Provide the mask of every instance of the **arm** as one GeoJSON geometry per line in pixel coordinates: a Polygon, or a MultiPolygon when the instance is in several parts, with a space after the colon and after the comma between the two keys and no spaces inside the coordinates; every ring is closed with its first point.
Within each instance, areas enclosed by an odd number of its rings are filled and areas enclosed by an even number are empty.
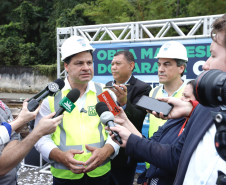
{"type": "Polygon", "coordinates": [[[141,134],[134,125],[127,117],[127,116],[121,107],[118,109],[120,109],[120,113],[119,114],[115,116],[114,122],[126,128],[132,133],[137,134],[135,135],[139,135],[141,134]]]}
{"type": "Polygon", "coordinates": [[[157,142],[143,138],[141,138],[135,135],[131,134],[127,142],[126,149],[126,155],[137,158],[141,160],[146,161],[154,165],[159,168],[176,173],[178,164],[179,162],[180,156],[186,137],[186,132],[183,132],[180,139],[173,145],[165,144],[161,144],[157,142]]]}
{"type": "Polygon", "coordinates": [[[3,150],[2,154],[0,157],[0,176],[4,176],[7,173],[17,165],[21,162],[21,161],[27,154],[32,148],[35,143],[40,137],[37,133],[31,133],[20,143],[12,148],[7,149],[3,150]],[[18,152],[15,152],[16,151],[18,152]]]}
{"type": "MultiPolygon", "coordinates": [[[[181,136],[174,145],[165,144],[161,144],[158,142],[154,141],[151,139],[142,138],[142,135],[137,135],[133,134],[127,129],[121,126],[116,125],[118,126],[115,127],[110,129],[118,132],[121,137],[123,144],[119,146],[127,148],[126,149],[126,155],[138,159],[142,161],[146,161],[154,165],[159,168],[161,168],[165,170],[176,172],[179,161],[180,156],[186,137],[189,130],[185,130],[181,135],[181,136]]],[[[115,136],[110,131],[110,133],[112,138],[115,136]]],[[[105,129],[109,129],[106,126],[105,129]]],[[[113,139],[116,143],[117,141],[113,139]]]]}
{"type": "Polygon", "coordinates": [[[19,145],[19,135],[18,134],[14,132],[14,133],[11,134],[11,139],[9,143],[7,143],[3,150],[4,151],[5,151],[17,145],[18,143],[19,145]]]}
{"type": "Polygon", "coordinates": [[[154,132],[153,136],[149,138],[149,140],[153,140],[154,141],[159,142],[159,139],[162,134],[162,133],[164,130],[164,124],[163,126],[159,126],[158,130],[155,132],[154,132]]]}
{"type": "Polygon", "coordinates": [[[0,176],[4,176],[7,173],[13,168],[18,165],[21,161],[27,154],[32,148],[37,141],[44,135],[54,132],[58,124],[60,123],[63,116],[57,116],[59,117],[52,119],[48,119],[52,117],[53,117],[55,113],[52,113],[41,120],[36,128],[21,142],[13,147],[8,148],[3,151],[1,156],[0,157],[0,176]]]}
{"type": "MultiPolygon", "coordinates": [[[[119,114],[115,116],[114,122],[126,128],[132,133],[139,136],[140,134],[140,133],[136,128],[129,120],[127,117],[127,116],[124,112],[122,108],[118,108],[120,109],[120,113],[119,114]]],[[[162,133],[164,129],[164,125],[158,128],[158,129],[151,138],[148,139],[151,139],[157,142],[162,133]]]]}
{"type": "Polygon", "coordinates": [[[141,97],[141,96],[145,95],[148,96],[151,90],[151,86],[147,85],[145,86],[140,88],[138,92],[137,91],[135,95],[132,96],[135,98],[131,99],[127,99],[126,106],[124,110],[128,118],[135,126],[140,132],[141,130],[143,125],[143,121],[147,113],[145,110],[138,107],[136,107],[136,103],[138,102],[141,97]]]}
{"type": "Polygon", "coordinates": [[[16,119],[8,124],[12,125],[11,126],[12,132],[15,131],[16,131],[16,129],[22,126],[28,122],[35,119],[35,118],[39,111],[40,107],[37,108],[34,112],[30,112],[27,108],[28,103],[26,102],[24,102],[23,105],[22,110],[18,116],[17,119],[16,119]]]}
{"type": "MultiPolygon", "coordinates": [[[[57,147],[53,141],[51,137],[51,135],[44,135],[46,136],[41,137],[35,145],[36,150],[40,153],[41,153],[43,157],[46,161],[50,163],[54,162],[54,161],[49,159],[49,155],[52,149],[57,148],[57,147]]],[[[41,105],[41,107],[39,113],[38,112],[37,116],[35,120],[35,124],[34,127],[36,127],[39,121],[45,116],[51,113],[47,97],[46,99],[44,99],[41,105]]]]}
{"type": "Polygon", "coordinates": [[[4,152],[14,147],[18,144],[19,144],[19,140],[12,140],[14,141],[10,141],[3,150],[2,152],[4,152]]]}
{"type": "Polygon", "coordinates": [[[120,146],[112,140],[109,134],[108,133],[108,137],[105,144],[106,146],[107,144],[110,145],[113,150],[110,154],[111,155],[107,155],[106,158],[106,160],[109,156],[111,158],[109,159],[113,159],[118,155],[120,147],[120,146]]]}
{"type": "Polygon", "coordinates": [[[19,115],[18,118],[9,123],[4,122],[2,127],[1,125],[0,128],[0,144],[2,144],[7,143],[10,139],[10,137],[8,136],[12,135],[10,134],[20,127],[24,126],[24,124],[25,124],[31,120],[35,119],[36,116],[39,110],[39,108],[38,108],[33,112],[28,111],[27,107],[28,103],[24,101],[22,110],[19,115]]]}

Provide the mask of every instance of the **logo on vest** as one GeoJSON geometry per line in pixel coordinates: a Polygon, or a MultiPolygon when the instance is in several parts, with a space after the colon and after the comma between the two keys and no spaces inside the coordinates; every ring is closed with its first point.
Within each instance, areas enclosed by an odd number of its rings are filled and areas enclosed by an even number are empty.
{"type": "Polygon", "coordinates": [[[61,108],[62,106],[67,112],[71,113],[72,111],[75,107],[74,103],[70,101],[67,97],[64,97],[60,102],[59,104],[61,108]]]}
{"type": "Polygon", "coordinates": [[[91,116],[96,116],[97,114],[95,107],[96,106],[88,106],[88,115],[91,116]]]}

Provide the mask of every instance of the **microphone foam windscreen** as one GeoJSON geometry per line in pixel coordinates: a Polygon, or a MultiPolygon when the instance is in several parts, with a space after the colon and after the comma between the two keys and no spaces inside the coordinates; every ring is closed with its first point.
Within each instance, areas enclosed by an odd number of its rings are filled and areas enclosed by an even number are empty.
{"type": "Polygon", "coordinates": [[[65,86],[65,82],[61,79],[56,79],[54,82],[58,84],[60,90],[65,86]]]}
{"type": "Polygon", "coordinates": [[[96,107],[96,112],[97,112],[99,116],[99,118],[101,114],[106,111],[109,111],[109,109],[106,104],[105,102],[100,102],[96,104],[95,109],[96,107]]]}
{"type": "Polygon", "coordinates": [[[80,91],[76,88],[73,89],[68,93],[66,97],[72,102],[73,102],[73,103],[77,101],[77,100],[80,96],[80,91]]]}
{"type": "Polygon", "coordinates": [[[110,121],[114,121],[114,114],[113,116],[112,112],[108,111],[104,111],[101,115],[100,118],[101,122],[105,125],[107,126],[107,123],[110,121]]]}

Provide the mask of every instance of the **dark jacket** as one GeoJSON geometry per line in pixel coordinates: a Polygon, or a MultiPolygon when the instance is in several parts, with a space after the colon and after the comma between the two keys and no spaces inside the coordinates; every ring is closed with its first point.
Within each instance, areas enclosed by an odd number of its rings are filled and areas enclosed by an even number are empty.
{"type": "MultiPolygon", "coordinates": [[[[127,102],[125,110],[124,110],[128,118],[140,132],[142,128],[144,119],[147,113],[146,110],[144,110],[135,106],[135,105],[141,97],[142,95],[146,95],[149,96],[149,92],[151,91],[151,86],[148,84],[144,82],[139,80],[132,75],[128,83],[131,85],[127,87],[127,102]]],[[[120,148],[119,154],[115,157],[112,163],[112,166],[127,167],[136,165],[137,161],[132,159],[131,158],[128,162],[128,156],[125,155],[125,150],[124,148],[120,148]]],[[[111,86],[112,85],[112,81],[111,81],[106,84],[107,86],[111,86]]]]}
{"type": "Polygon", "coordinates": [[[189,163],[192,155],[197,146],[202,139],[206,132],[212,126],[213,122],[211,115],[211,110],[216,112],[220,110],[220,108],[208,108],[203,106],[199,104],[195,109],[192,114],[192,115],[179,139],[176,143],[172,144],[162,144],[155,141],[139,137],[133,134],[131,134],[127,142],[126,149],[126,154],[130,156],[141,160],[146,161],[160,168],[168,171],[172,171],[173,174],[177,172],[176,177],[174,183],[175,185],[179,185],[183,184],[183,182],[187,169],[189,163]]]}
{"type": "MultiPolygon", "coordinates": [[[[155,132],[152,137],[149,138],[149,140],[154,140],[152,141],[158,142],[162,144],[173,144],[177,142],[181,135],[179,137],[178,135],[180,131],[182,126],[184,123],[186,119],[185,118],[181,118],[179,119],[171,119],[169,120],[155,132]]],[[[137,182],[140,184],[146,181],[147,178],[151,179],[154,178],[159,178],[158,185],[160,184],[171,185],[173,184],[176,174],[175,172],[167,171],[163,169],[157,167],[151,164],[150,163],[150,168],[144,172],[140,175],[137,182]]]]}

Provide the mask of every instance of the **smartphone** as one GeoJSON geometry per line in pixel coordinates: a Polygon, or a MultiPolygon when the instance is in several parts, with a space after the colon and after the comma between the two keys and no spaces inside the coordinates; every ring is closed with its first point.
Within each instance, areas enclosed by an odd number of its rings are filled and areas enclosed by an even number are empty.
{"type": "Polygon", "coordinates": [[[168,116],[168,115],[173,107],[173,105],[156,99],[143,95],[140,99],[136,104],[137,106],[142,108],[146,110],[153,111],[154,111],[159,114],[161,112],[162,112],[164,116],[168,116]]]}
{"type": "MultiPolygon", "coordinates": [[[[114,88],[114,86],[107,86],[103,87],[104,89],[107,88],[114,88]]],[[[121,85],[130,86],[130,84],[129,84],[123,84],[121,85]]]]}

